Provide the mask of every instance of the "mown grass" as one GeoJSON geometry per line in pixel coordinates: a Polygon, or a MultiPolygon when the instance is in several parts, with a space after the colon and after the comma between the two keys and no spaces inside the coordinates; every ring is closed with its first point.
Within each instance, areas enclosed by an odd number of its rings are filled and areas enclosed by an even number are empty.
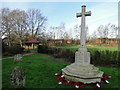
{"type": "MultiPolygon", "coordinates": [[[[10,74],[14,67],[18,66],[22,66],[24,68],[26,75],[26,84],[25,88],[73,88],[75,87],[70,87],[66,84],[63,85],[59,85],[57,82],[57,80],[54,75],[56,73],[61,73],[61,69],[68,65],[69,63],[64,61],[64,59],[58,59],[54,58],[51,56],[43,54],[32,54],[34,55],[25,56],[23,57],[23,61],[19,63],[15,63],[14,65],[13,60],[14,59],[10,59],[4,60],[2,61],[3,67],[2,75],[3,81],[3,88],[11,88],[10,79],[10,74]]],[[[117,71],[120,70],[120,69],[116,68],[99,67],[100,69],[101,70],[105,72],[105,74],[112,76],[111,81],[110,79],[110,84],[103,85],[102,87],[105,88],[120,88],[119,84],[118,79],[120,77],[120,73],[117,71]]],[[[89,86],[84,87],[87,88],[93,88],[95,87],[89,86]]]]}

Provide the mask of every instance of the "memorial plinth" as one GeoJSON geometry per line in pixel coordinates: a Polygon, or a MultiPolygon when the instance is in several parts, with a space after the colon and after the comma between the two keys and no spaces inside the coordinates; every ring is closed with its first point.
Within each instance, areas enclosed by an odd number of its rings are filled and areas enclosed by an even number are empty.
{"type": "Polygon", "coordinates": [[[77,17],[82,17],[81,20],[81,33],[80,44],[81,44],[79,49],[78,50],[75,54],[75,62],[73,64],[69,65],[62,69],[62,73],[65,77],[66,80],[70,81],[74,81],[87,83],[91,83],[100,82],[103,75],[103,72],[101,71],[93,65],[91,64],[90,63],[90,54],[91,53],[87,52],[86,44],[85,23],[85,16],[90,16],[91,14],[90,10],[89,12],[86,12],[86,7],[84,4],[82,7],[82,13],[77,13],[77,17]]]}

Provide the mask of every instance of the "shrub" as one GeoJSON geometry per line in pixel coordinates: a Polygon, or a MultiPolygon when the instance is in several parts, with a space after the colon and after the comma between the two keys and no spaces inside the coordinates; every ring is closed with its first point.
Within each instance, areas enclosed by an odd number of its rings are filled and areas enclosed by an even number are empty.
{"type": "Polygon", "coordinates": [[[46,45],[39,45],[37,50],[39,54],[40,53],[48,53],[48,46],[46,45]]]}
{"type": "Polygon", "coordinates": [[[55,52],[54,57],[59,58],[65,58],[66,61],[74,63],[72,62],[76,61],[74,60],[75,56],[73,51],[69,49],[59,49],[61,48],[57,49],[56,54],[55,52]]]}
{"type": "Polygon", "coordinates": [[[2,53],[3,53],[7,52],[5,51],[6,49],[6,47],[8,47],[3,41],[2,44],[2,53]]]}
{"type": "Polygon", "coordinates": [[[12,46],[8,48],[9,52],[15,54],[22,53],[24,50],[24,48],[19,45],[15,45],[13,46],[12,46]]]}
{"type": "Polygon", "coordinates": [[[120,66],[120,51],[107,51],[109,50],[103,51],[97,51],[99,50],[96,51],[92,53],[91,54],[91,63],[97,65],[111,66],[114,66],[112,65],[116,66],[120,66]]]}
{"type": "Polygon", "coordinates": [[[50,54],[55,55],[53,54],[57,53],[57,48],[49,47],[48,50],[48,54],[50,54]]]}
{"type": "Polygon", "coordinates": [[[92,64],[96,64],[96,60],[99,64],[100,60],[99,59],[101,55],[99,51],[95,51],[94,53],[91,53],[90,57],[91,55],[91,62],[92,64]]]}
{"type": "Polygon", "coordinates": [[[39,45],[37,50],[39,54],[40,53],[50,54],[54,54],[54,53],[56,49],[56,48],[49,47],[46,45],[39,45]]]}
{"type": "MultiPolygon", "coordinates": [[[[120,66],[120,51],[107,51],[109,50],[104,51],[100,51],[96,49],[88,49],[89,53],[90,51],[91,60],[91,64],[103,66],[120,66]]],[[[43,53],[50,54],[57,58],[65,58],[66,61],[73,63],[75,60],[75,52],[73,52],[73,51],[69,49],[55,48],[50,47],[46,46],[39,46],[38,48],[38,52],[41,53],[43,53]]]]}
{"type": "Polygon", "coordinates": [[[63,53],[64,57],[66,60],[67,61],[73,63],[75,60],[75,53],[69,49],[66,49],[63,53]]]}
{"type": "Polygon", "coordinates": [[[24,48],[19,45],[15,45],[11,46],[5,46],[4,49],[5,51],[3,53],[4,56],[9,56],[21,53],[23,53],[24,49],[24,48]]]}
{"type": "Polygon", "coordinates": [[[75,58],[74,53],[72,50],[68,49],[55,48],[46,46],[47,45],[39,45],[38,48],[38,53],[41,53],[50,54],[57,58],[65,58],[66,61],[70,62],[74,62],[74,56],[75,58]]]}
{"type": "Polygon", "coordinates": [[[61,58],[60,57],[62,50],[61,48],[54,48],[54,52],[53,56],[57,58],[61,58]]]}

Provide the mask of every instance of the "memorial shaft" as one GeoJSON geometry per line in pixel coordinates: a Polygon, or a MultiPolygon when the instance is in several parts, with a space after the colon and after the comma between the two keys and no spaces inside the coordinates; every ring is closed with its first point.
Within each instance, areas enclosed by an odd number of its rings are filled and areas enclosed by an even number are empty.
{"type": "Polygon", "coordinates": [[[86,7],[82,7],[82,12],[81,25],[81,35],[80,40],[81,38],[80,44],[81,42],[81,47],[85,47],[86,45],[86,39],[85,26],[85,13],[86,9],[85,11],[86,7]]]}
{"type": "Polygon", "coordinates": [[[85,16],[91,16],[91,12],[90,11],[86,12],[86,6],[84,4],[82,7],[82,12],[81,13],[77,13],[76,17],[77,15],[77,17],[81,17],[81,34],[80,37],[81,35],[80,40],[81,47],[86,47],[86,36],[85,23],[85,16]]]}

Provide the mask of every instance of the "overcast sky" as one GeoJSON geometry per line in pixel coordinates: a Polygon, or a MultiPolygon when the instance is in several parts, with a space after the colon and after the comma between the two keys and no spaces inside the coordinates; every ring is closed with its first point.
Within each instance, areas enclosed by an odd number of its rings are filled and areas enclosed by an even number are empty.
{"type": "Polygon", "coordinates": [[[7,2],[1,2],[0,9],[4,7],[7,7],[11,9],[17,9],[26,10],[31,8],[40,9],[44,17],[45,15],[48,19],[47,25],[50,26],[59,26],[61,22],[64,22],[66,26],[67,29],[71,28],[75,25],[77,24],[81,24],[81,18],[76,18],[76,13],[82,12],[81,11],[81,7],[82,5],[86,5],[86,9],[87,11],[91,11],[91,16],[87,16],[86,19],[86,24],[89,28],[89,33],[91,34],[97,27],[101,25],[105,25],[109,23],[115,24],[118,25],[118,2],[37,2],[27,2],[29,1],[23,2],[13,2],[14,0],[10,2],[10,1],[8,2],[5,0],[7,2]]]}

